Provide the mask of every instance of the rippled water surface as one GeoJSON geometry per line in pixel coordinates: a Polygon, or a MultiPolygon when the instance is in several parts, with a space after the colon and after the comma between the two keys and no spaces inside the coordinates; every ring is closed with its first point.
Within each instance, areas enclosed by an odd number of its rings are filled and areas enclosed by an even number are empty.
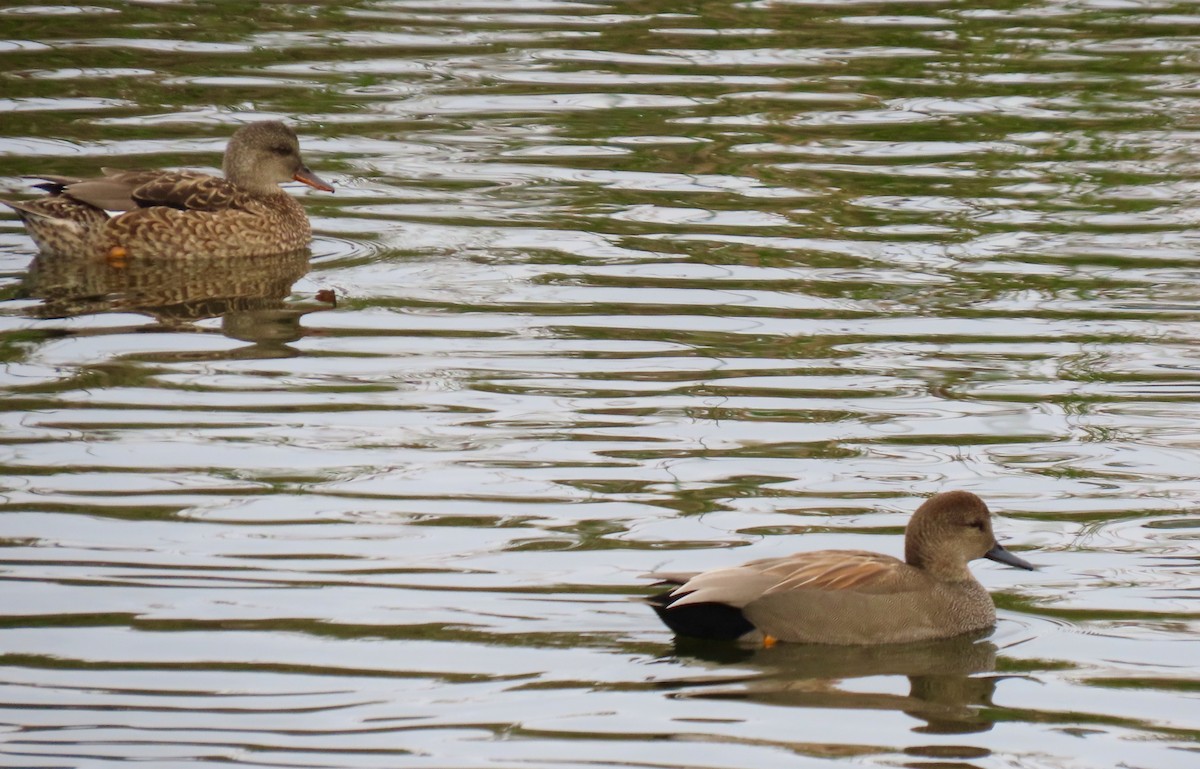
{"type": "Polygon", "coordinates": [[[87,174],[102,166],[217,167],[228,134],[247,120],[282,117],[298,127],[308,164],[338,187],[335,195],[297,188],[317,230],[311,253],[259,260],[115,266],[40,258],[12,212],[0,213],[0,576],[0,763],[9,766],[522,767],[1196,767],[1200,761],[1198,539],[1200,491],[1200,13],[1187,2],[1004,2],[431,0],[30,4],[0,6],[0,197],[34,195],[27,173],[87,174]],[[992,636],[913,647],[833,650],[678,644],[642,603],[645,571],[699,569],[826,546],[900,553],[902,525],[925,496],[959,487],[990,501],[1002,540],[1042,568],[1031,575],[980,561],[974,571],[996,596],[1001,618],[992,636]]]}

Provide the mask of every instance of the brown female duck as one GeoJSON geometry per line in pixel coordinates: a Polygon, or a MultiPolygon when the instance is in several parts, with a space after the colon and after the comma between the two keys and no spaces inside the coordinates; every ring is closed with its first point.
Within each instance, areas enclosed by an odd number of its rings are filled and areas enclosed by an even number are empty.
{"type": "Polygon", "coordinates": [[[102,169],[104,175],[90,179],[40,175],[49,196],[22,202],[0,201],[15,209],[38,248],[44,252],[121,262],[128,258],[183,258],[199,256],[255,256],[281,253],[304,248],[311,242],[311,228],[302,206],[277,185],[294,180],[331,193],[333,188],[310,171],[302,161],[295,132],[279,121],[246,124],[232,135],[223,159],[224,179],[192,171],[102,169]],[[106,211],[124,212],[111,217],[106,211]]]}
{"type": "Polygon", "coordinates": [[[1030,571],[1035,567],[1004,549],[994,538],[988,508],[979,497],[966,491],[939,493],[917,508],[906,529],[904,561],[866,551],[826,550],[753,561],[737,567],[683,575],[653,575],[674,588],[648,600],[664,623],[679,635],[725,640],[762,638],[768,645],[776,640],[809,643],[860,645],[909,642],[951,637],[992,627],[996,621],[992,598],[966,567],[970,560],[982,557],[1030,571]]]}

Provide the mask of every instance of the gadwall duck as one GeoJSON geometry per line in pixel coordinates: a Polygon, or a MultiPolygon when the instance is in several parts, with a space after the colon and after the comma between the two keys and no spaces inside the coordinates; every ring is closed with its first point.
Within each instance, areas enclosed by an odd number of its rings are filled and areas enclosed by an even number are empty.
{"type": "Polygon", "coordinates": [[[39,175],[48,196],[28,201],[3,203],[15,209],[38,248],[43,252],[104,259],[117,264],[131,258],[182,258],[202,256],[261,256],[306,248],[311,240],[311,226],[301,205],[277,185],[295,180],[330,193],[334,188],[311,172],[302,162],[297,137],[292,129],[277,120],[247,124],[235,131],[226,149],[223,163],[224,179],[193,171],[130,170],[102,169],[104,175],[90,179],[39,175]],[[106,211],[124,212],[110,217],[106,211]]]}
{"type": "Polygon", "coordinates": [[[647,599],[665,624],[679,635],[722,640],[761,640],[769,646],[776,641],[847,645],[898,643],[947,638],[993,627],[996,616],[992,598],[966,567],[969,561],[982,557],[1029,571],[1035,567],[1004,549],[994,538],[989,509],[979,497],[963,490],[938,494],[919,506],[906,527],[904,562],[886,555],[854,550],[825,550],[752,561],[741,566],[691,574],[651,574],[674,589],[647,599]]]}

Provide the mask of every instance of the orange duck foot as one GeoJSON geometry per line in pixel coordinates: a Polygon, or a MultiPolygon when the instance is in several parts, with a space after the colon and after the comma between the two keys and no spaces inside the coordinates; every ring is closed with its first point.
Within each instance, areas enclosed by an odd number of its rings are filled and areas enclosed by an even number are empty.
{"type": "Polygon", "coordinates": [[[128,266],[128,250],[122,246],[118,245],[110,248],[105,257],[105,261],[110,267],[120,269],[128,266]]]}

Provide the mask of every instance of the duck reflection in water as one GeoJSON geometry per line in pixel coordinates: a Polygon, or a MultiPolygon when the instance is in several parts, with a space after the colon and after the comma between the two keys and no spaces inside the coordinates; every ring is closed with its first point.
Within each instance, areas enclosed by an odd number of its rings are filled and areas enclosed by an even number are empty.
{"type": "MultiPolygon", "coordinates": [[[[985,675],[996,670],[997,646],[979,638],[982,633],[924,642],[867,646],[844,646],[780,644],[770,648],[753,649],[744,646],[704,643],[696,639],[678,638],[673,656],[753,669],[752,675],[732,683],[726,677],[716,684],[712,680],[672,681],[670,687],[686,687],[672,696],[682,698],[743,700],[766,705],[822,709],[883,710],[902,712],[925,723],[914,730],[923,733],[954,734],[979,732],[991,729],[992,719],[987,715],[997,682],[1008,675],[985,675]],[[861,679],[901,675],[908,677],[909,689],[907,695],[886,691],[862,691],[861,679]],[[849,679],[859,679],[854,691],[845,689],[843,683],[849,679]]],[[[892,688],[885,679],[880,685],[892,688]]]]}
{"type": "Polygon", "coordinates": [[[43,301],[29,313],[40,318],[62,318],[101,313],[140,313],[154,318],[162,330],[195,330],[194,321],[222,317],[222,333],[231,338],[254,343],[253,357],[290,355],[285,345],[305,335],[299,319],[307,313],[331,308],[329,302],[289,304],[293,284],[309,272],[311,254],[307,248],[284,253],[252,257],[194,258],[164,261],[132,261],[119,269],[99,260],[79,259],[70,255],[42,252],[36,256],[20,288],[23,295],[43,301]]]}

